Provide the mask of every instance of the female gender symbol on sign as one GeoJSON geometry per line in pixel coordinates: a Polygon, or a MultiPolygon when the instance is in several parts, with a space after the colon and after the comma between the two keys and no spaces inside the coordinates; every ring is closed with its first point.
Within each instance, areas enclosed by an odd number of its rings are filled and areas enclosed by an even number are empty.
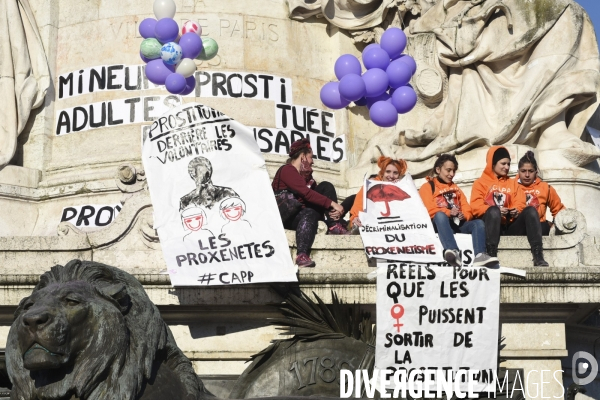
{"type": "Polygon", "coordinates": [[[397,328],[398,333],[400,333],[400,328],[404,325],[400,323],[400,318],[403,316],[404,312],[404,308],[401,304],[396,304],[392,307],[391,311],[391,315],[396,321],[396,323],[392,325],[397,328]]]}

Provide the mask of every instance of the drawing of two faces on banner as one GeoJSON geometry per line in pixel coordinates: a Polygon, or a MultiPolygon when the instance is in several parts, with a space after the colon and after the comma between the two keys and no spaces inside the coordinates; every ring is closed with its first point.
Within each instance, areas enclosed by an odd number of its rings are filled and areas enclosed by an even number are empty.
{"type": "Polygon", "coordinates": [[[252,224],[243,217],[246,213],[246,204],[238,194],[231,188],[213,184],[212,179],[213,170],[210,161],[204,157],[196,157],[189,162],[188,169],[189,174],[196,184],[196,188],[180,199],[180,211],[183,227],[187,234],[183,237],[183,241],[196,244],[200,240],[206,243],[210,237],[215,237],[223,234],[234,243],[248,241],[251,237],[252,224]],[[220,218],[211,217],[211,214],[218,212],[220,218]]]}

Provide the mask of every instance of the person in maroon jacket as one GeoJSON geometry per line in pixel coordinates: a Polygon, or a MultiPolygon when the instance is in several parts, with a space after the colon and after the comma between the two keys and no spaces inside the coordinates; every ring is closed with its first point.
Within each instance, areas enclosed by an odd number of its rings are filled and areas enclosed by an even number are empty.
{"type": "Polygon", "coordinates": [[[292,143],[289,153],[289,158],[284,166],[280,167],[276,173],[272,185],[275,195],[283,197],[293,195],[293,199],[283,201],[278,197],[284,228],[296,231],[297,254],[296,263],[299,267],[314,267],[315,263],[309,257],[312,245],[314,241],[319,220],[325,220],[328,227],[328,234],[348,234],[341,219],[345,211],[343,207],[337,203],[337,196],[334,186],[328,182],[322,182],[317,185],[312,176],[313,155],[309,139],[303,139],[292,143]],[[282,211],[282,207],[288,207],[291,209],[282,211]]]}

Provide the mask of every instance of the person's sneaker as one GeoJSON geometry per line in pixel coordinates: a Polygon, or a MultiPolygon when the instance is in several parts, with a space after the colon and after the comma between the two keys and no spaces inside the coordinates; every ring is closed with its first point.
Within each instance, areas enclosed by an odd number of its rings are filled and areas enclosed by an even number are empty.
{"type": "Polygon", "coordinates": [[[348,235],[349,231],[346,229],[342,223],[338,222],[330,227],[328,230],[327,234],[332,235],[348,235]]]}
{"type": "Polygon", "coordinates": [[[486,253],[478,253],[475,258],[473,265],[476,266],[481,266],[488,267],[499,264],[499,261],[497,257],[493,257],[489,255],[486,253]]]}
{"type": "Polygon", "coordinates": [[[458,267],[462,266],[462,262],[461,257],[459,250],[445,250],[444,253],[444,258],[446,262],[452,266],[458,266],[458,267]]]}
{"type": "Polygon", "coordinates": [[[295,263],[300,268],[311,268],[316,266],[315,262],[311,260],[311,258],[306,254],[302,253],[297,255],[295,263]]]}

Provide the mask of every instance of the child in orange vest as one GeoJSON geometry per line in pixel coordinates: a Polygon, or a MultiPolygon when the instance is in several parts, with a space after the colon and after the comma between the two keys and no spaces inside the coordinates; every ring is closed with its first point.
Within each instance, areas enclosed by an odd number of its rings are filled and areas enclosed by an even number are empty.
{"type": "Polygon", "coordinates": [[[427,182],[421,186],[419,193],[427,209],[444,248],[444,259],[452,266],[462,266],[461,255],[453,233],[466,233],[472,235],[473,246],[475,254],[474,266],[490,266],[498,263],[498,259],[486,254],[485,229],[483,221],[478,219],[473,219],[471,208],[463,192],[453,181],[458,165],[457,159],[453,155],[442,154],[436,161],[432,170],[431,177],[427,177],[427,182]]]}

